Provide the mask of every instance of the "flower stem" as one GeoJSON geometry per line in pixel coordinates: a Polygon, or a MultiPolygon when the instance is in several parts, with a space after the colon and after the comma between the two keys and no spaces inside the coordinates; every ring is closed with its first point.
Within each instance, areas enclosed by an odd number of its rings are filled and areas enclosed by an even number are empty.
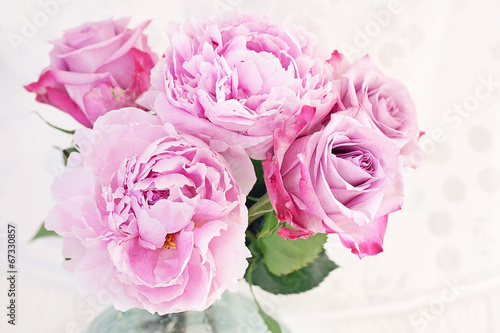
{"type": "Polygon", "coordinates": [[[257,202],[249,208],[248,214],[249,218],[249,222],[248,220],[249,225],[257,219],[262,216],[269,212],[273,211],[272,203],[271,205],[270,199],[267,193],[266,194],[259,198],[257,202]]]}

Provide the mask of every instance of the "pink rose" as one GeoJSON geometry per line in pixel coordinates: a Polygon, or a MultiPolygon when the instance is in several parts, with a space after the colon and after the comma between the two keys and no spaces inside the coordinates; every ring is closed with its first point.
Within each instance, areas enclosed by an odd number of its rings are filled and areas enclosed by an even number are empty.
{"type": "Polygon", "coordinates": [[[381,253],[388,214],[401,208],[403,197],[402,167],[399,158],[399,150],[389,139],[377,130],[364,126],[354,118],[334,113],[325,128],[297,139],[297,134],[307,128],[314,115],[314,109],[304,108],[301,119],[294,125],[281,129],[277,129],[274,134],[274,157],[263,162],[264,176],[270,199],[280,221],[289,223],[295,230],[282,227],[278,232],[285,238],[304,238],[317,233],[338,233],[343,244],[360,257],[381,253]]]}
{"type": "MultiPolygon", "coordinates": [[[[350,64],[342,54],[335,52],[329,62],[334,66],[337,77],[341,82],[341,101],[344,107],[352,111],[358,111],[358,108],[349,108],[361,106],[368,116],[368,123],[363,123],[378,129],[393,141],[401,150],[400,155],[405,166],[417,167],[422,160],[423,156],[418,144],[418,140],[421,134],[418,129],[417,114],[416,107],[405,86],[398,80],[388,77],[381,72],[368,56],[363,57],[350,64]]],[[[339,103],[335,110],[341,110],[339,103]]],[[[350,115],[359,119],[355,113],[350,115]]]]}
{"type": "Polygon", "coordinates": [[[151,51],[147,44],[147,38],[142,32],[150,22],[144,22],[133,30],[127,29],[129,18],[88,23],[73,29],[65,31],[63,38],[54,41],[54,47],[50,55],[51,59],[51,65],[43,71],[38,81],[24,87],[29,91],[37,93],[37,101],[54,106],[69,114],[86,127],[91,127],[98,117],[111,110],[125,107],[136,106],[135,102],[138,97],[150,87],[150,72],[157,60],[157,56],[151,51]]]}
{"type": "Polygon", "coordinates": [[[226,290],[235,290],[246,269],[249,252],[245,245],[245,232],[248,221],[245,196],[234,177],[252,177],[253,167],[243,150],[238,156],[234,151],[228,156],[238,159],[232,164],[240,166],[234,171],[223,157],[197,138],[178,135],[171,125],[162,126],[159,118],[138,109],[127,108],[110,112],[96,120],[93,129],[79,129],[75,135],[75,143],[81,152],[70,154],[67,168],[56,178],[52,190],[57,203],[47,217],[46,226],[64,237],[63,255],[70,260],[63,263],[74,273],[79,291],[91,299],[105,294],[110,297],[116,308],[123,311],[135,307],[162,314],[191,310],[204,310],[226,290]]]}
{"type": "Polygon", "coordinates": [[[316,122],[329,113],[336,100],[331,90],[332,68],[317,53],[313,36],[298,32],[294,33],[261,17],[241,15],[228,20],[217,22],[192,23],[184,26],[182,31],[175,31],[170,34],[171,45],[165,56],[152,70],[152,89],[140,103],[156,111],[163,121],[172,123],[179,131],[194,134],[203,133],[232,145],[241,145],[253,159],[263,159],[272,146],[273,129],[294,123],[304,105],[315,106],[317,111],[314,121],[316,122]]]}

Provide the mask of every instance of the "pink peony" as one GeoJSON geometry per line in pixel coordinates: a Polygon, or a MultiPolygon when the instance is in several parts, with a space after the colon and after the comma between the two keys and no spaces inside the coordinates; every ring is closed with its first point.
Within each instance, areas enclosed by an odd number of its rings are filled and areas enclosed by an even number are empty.
{"type": "Polygon", "coordinates": [[[224,158],[199,139],[178,135],[171,125],[162,126],[159,118],[138,109],[128,108],[109,112],[96,121],[93,129],[79,129],[74,136],[79,152],[70,155],[67,168],[56,178],[52,188],[57,204],[47,217],[46,226],[64,237],[63,255],[71,260],[65,262],[66,267],[74,273],[80,292],[89,298],[101,296],[103,292],[110,297],[116,308],[123,311],[135,307],[162,314],[191,310],[204,310],[226,290],[235,290],[246,269],[249,252],[245,245],[245,232],[248,221],[245,196],[235,179],[242,177],[252,179],[253,168],[244,151],[238,153],[234,150],[228,155],[237,169],[231,168],[224,158]]]}
{"type": "Polygon", "coordinates": [[[399,149],[385,136],[377,130],[364,126],[354,118],[339,114],[333,114],[325,127],[309,135],[297,138],[298,134],[306,128],[314,116],[314,109],[304,108],[300,119],[294,125],[281,129],[277,129],[274,134],[274,157],[268,156],[267,160],[263,162],[264,176],[270,199],[280,221],[289,223],[295,230],[282,227],[278,232],[286,238],[304,238],[317,233],[338,233],[343,244],[360,257],[381,253],[388,214],[401,208],[403,197],[402,168],[399,158],[399,149]]]}
{"type": "Polygon", "coordinates": [[[51,59],[51,65],[43,71],[38,81],[25,87],[28,91],[37,93],[37,101],[54,106],[69,114],[83,125],[91,127],[98,117],[111,110],[125,107],[136,106],[135,102],[138,97],[150,87],[150,72],[157,60],[157,56],[151,51],[147,44],[147,39],[143,32],[149,22],[144,22],[133,30],[127,29],[129,19],[120,19],[89,23],[64,32],[64,37],[53,42],[54,47],[50,55],[51,59]]]}
{"type": "Polygon", "coordinates": [[[292,32],[261,17],[240,15],[228,20],[217,22],[192,23],[184,26],[182,31],[175,31],[170,34],[171,45],[165,56],[152,70],[152,90],[139,102],[157,112],[163,121],[172,123],[179,131],[192,134],[203,133],[232,145],[241,145],[253,159],[265,159],[266,152],[271,149],[273,129],[295,123],[303,105],[315,106],[317,113],[313,121],[317,122],[329,113],[336,100],[331,90],[332,68],[319,56],[314,44],[314,37],[302,32],[292,32]]]}
{"type": "Polygon", "coordinates": [[[358,116],[364,117],[363,112],[359,113],[356,107],[361,106],[363,111],[369,116],[364,124],[378,129],[393,141],[401,150],[400,155],[405,166],[417,167],[420,163],[423,156],[418,144],[419,134],[416,107],[405,86],[398,80],[388,77],[382,73],[368,56],[363,57],[350,64],[342,54],[335,52],[329,62],[335,68],[335,72],[341,84],[341,103],[336,106],[336,110],[341,110],[340,104],[351,111],[357,112],[349,115],[361,120],[358,116]]]}

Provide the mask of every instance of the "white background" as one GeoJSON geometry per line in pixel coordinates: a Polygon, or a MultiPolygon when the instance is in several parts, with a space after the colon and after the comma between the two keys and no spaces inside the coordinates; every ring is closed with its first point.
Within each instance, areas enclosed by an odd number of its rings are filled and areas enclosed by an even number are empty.
{"type": "MultiPolygon", "coordinates": [[[[48,127],[31,111],[36,110],[53,123],[72,130],[78,126],[70,117],[52,107],[36,103],[34,94],[27,93],[22,86],[36,80],[42,69],[48,65],[51,45],[46,42],[61,36],[62,31],[87,21],[132,16],[132,27],[149,18],[154,20],[146,32],[155,51],[160,53],[169,45],[162,28],[169,22],[182,21],[192,16],[215,17],[235,8],[262,11],[280,23],[303,26],[317,35],[326,47],[343,51],[353,60],[368,53],[386,73],[403,81],[408,87],[418,106],[420,127],[427,133],[421,140],[428,158],[420,168],[406,177],[406,197],[403,210],[390,216],[383,254],[360,260],[340,246],[335,236],[328,243],[328,253],[341,267],[332,273],[320,287],[305,294],[281,298],[258,292],[267,310],[287,324],[293,332],[377,333],[462,332],[494,333],[500,331],[500,78],[500,2],[492,0],[393,1],[297,0],[197,0],[180,1],[162,0],[66,0],[48,7],[51,16],[45,15],[39,1],[19,0],[8,4],[3,0],[0,18],[1,41],[0,46],[0,244],[0,332],[82,332],[91,319],[105,308],[108,304],[90,303],[75,294],[71,276],[61,268],[61,240],[51,239],[29,242],[53,203],[50,197],[50,183],[61,166],[59,148],[69,146],[72,138],[48,127]],[[7,325],[6,223],[17,224],[18,246],[17,327],[7,325]],[[26,21],[40,25],[29,34],[23,31],[26,21]],[[8,40],[15,36],[23,39],[18,45],[8,40]]],[[[242,283],[243,292],[248,293],[246,285],[242,283]]]]}

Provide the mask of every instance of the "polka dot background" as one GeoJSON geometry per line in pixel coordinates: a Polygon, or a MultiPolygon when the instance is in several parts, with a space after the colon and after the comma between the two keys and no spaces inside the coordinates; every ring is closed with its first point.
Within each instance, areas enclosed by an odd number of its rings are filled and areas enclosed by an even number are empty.
{"type": "MultiPolygon", "coordinates": [[[[76,128],[77,124],[65,114],[45,105],[37,104],[32,95],[23,90],[22,86],[35,80],[49,61],[51,45],[46,42],[60,36],[62,31],[87,21],[132,15],[132,26],[146,19],[154,19],[146,32],[154,50],[161,54],[169,42],[163,30],[166,23],[185,20],[191,16],[218,16],[235,9],[264,12],[277,21],[289,25],[304,27],[317,35],[321,43],[332,50],[337,49],[353,59],[369,54],[385,73],[404,81],[418,105],[420,128],[427,133],[420,139],[426,158],[419,169],[405,171],[405,202],[402,210],[391,215],[382,254],[360,260],[343,247],[336,236],[331,236],[326,246],[327,254],[340,266],[318,288],[303,294],[288,296],[271,295],[256,288],[258,297],[270,313],[280,318],[293,332],[378,333],[500,333],[500,232],[500,24],[498,18],[500,3],[495,0],[466,1],[363,0],[354,2],[342,0],[288,0],[189,0],[183,1],[161,0],[19,0],[0,11],[0,79],[2,83],[0,93],[0,145],[2,160],[0,167],[0,267],[5,268],[6,230],[8,222],[18,224],[18,326],[7,325],[4,315],[0,316],[0,332],[83,332],[92,319],[110,305],[106,301],[88,302],[76,293],[71,276],[61,268],[61,241],[55,238],[29,242],[53,203],[50,197],[50,184],[62,165],[57,147],[70,146],[71,137],[47,127],[33,111],[63,128],[76,128]],[[29,35],[24,34],[26,21],[37,25],[29,35]],[[23,37],[21,44],[12,43],[13,36],[23,37]]],[[[7,281],[0,272],[0,304],[6,304],[7,281]]],[[[242,281],[241,292],[249,296],[248,286],[242,281]]]]}

